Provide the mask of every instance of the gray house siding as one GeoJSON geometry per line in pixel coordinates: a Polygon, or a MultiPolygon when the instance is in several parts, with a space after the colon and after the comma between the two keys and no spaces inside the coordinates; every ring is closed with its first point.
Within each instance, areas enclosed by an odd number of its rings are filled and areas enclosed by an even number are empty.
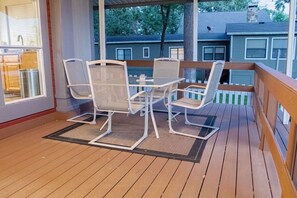
{"type": "MultiPolygon", "coordinates": [[[[116,50],[120,48],[127,48],[132,50],[132,60],[152,60],[156,58],[160,57],[160,42],[146,42],[140,40],[136,42],[121,42],[107,43],[106,50],[106,59],[117,59],[116,54],[116,50]],[[149,58],[143,58],[143,47],[149,47],[149,58]]],[[[229,62],[229,54],[230,50],[229,48],[230,42],[226,40],[221,41],[198,41],[198,60],[203,62],[203,47],[215,47],[219,46],[225,48],[225,60],[229,62]]],[[[152,69],[146,68],[138,68],[140,67],[135,68],[129,67],[129,74],[134,75],[145,74],[151,77],[152,73],[152,69]]],[[[166,42],[164,48],[164,57],[169,57],[169,51],[170,47],[183,47],[183,41],[177,42],[166,42]]],[[[207,78],[208,72],[204,70],[197,70],[196,75],[196,79],[203,81],[207,78]]],[[[224,82],[229,82],[229,70],[223,72],[223,78],[224,82]]],[[[96,59],[99,59],[99,48],[98,43],[95,45],[96,55],[96,59]]]]}
{"type": "MultiPolygon", "coordinates": [[[[116,49],[119,48],[131,48],[132,50],[132,59],[135,60],[152,60],[156,58],[160,57],[160,43],[148,43],[143,42],[139,43],[116,43],[118,44],[111,43],[107,43],[106,49],[106,53],[107,59],[116,59],[116,49]],[[149,58],[143,58],[143,47],[149,47],[150,55],[149,53],[149,58]]],[[[230,53],[229,45],[230,45],[229,41],[199,41],[198,46],[198,60],[201,61],[203,60],[203,47],[208,46],[222,46],[226,48],[225,55],[226,61],[229,61],[229,51],[230,53]]],[[[183,47],[183,42],[167,42],[169,43],[165,43],[164,52],[164,57],[169,57],[169,48],[177,46],[178,47],[183,47]]],[[[96,59],[99,59],[99,45],[95,43],[95,55],[96,59]]]]}
{"type": "Polygon", "coordinates": [[[198,41],[198,60],[201,61],[203,60],[203,48],[209,46],[221,46],[225,47],[226,51],[224,52],[226,53],[225,56],[225,61],[229,61],[230,51],[230,41],[198,41]]]}
{"type": "MultiPolygon", "coordinates": [[[[273,38],[287,38],[287,35],[283,34],[268,35],[262,34],[264,35],[233,35],[233,37],[231,40],[232,50],[230,58],[230,62],[261,62],[266,65],[274,69],[277,69],[277,60],[274,58],[272,58],[273,38]],[[266,49],[267,54],[265,59],[251,59],[245,58],[246,43],[245,43],[247,38],[266,38],[268,39],[267,50],[266,49]]],[[[254,78],[253,79],[254,73],[251,71],[232,70],[231,73],[230,78],[230,82],[236,84],[253,84],[254,78]]],[[[286,71],[286,60],[284,59],[280,59],[279,62],[278,67],[278,71],[285,73],[286,71]]],[[[295,54],[293,62],[293,78],[297,78],[297,66],[296,55],[296,51],[295,49],[295,54]]],[[[295,41],[295,45],[296,47],[296,43],[295,41]]]]}

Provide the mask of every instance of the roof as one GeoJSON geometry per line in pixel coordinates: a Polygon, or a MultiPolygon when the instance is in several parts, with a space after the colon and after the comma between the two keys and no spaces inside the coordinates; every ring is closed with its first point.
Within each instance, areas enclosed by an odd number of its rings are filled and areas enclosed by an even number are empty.
{"type": "Polygon", "coordinates": [[[228,35],[237,35],[258,34],[288,34],[288,22],[260,22],[258,23],[243,23],[231,24],[227,24],[226,29],[227,36],[228,35]]]}
{"type": "MultiPolygon", "coordinates": [[[[233,12],[211,12],[199,13],[198,16],[198,29],[199,33],[225,33],[225,29],[227,24],[234,23],[246,23],[247,21],[247,11],[235,11],[233,12]]],[[[259,10],[257,13],[259,22],[271,22],[271,20],[269,14],[266,10],[259,10]]],[[[179,28],[178,33],[183,33],[183,20],[182,18],[181,23],[181,24],[179,28]]]]}
{"type": "MultiPolygon", "coordinates": [[[[160,42],[161,38],[161,35],[131,35],[127,36],[107,36],[107,43],[111,44],[112,43],[133,43],[154,42],[160,42]]],[[[165,38],[166,42],[174,42],[183,41],[183,35],[181,34],[169,34],[171,35],[166,35],[165,38]]]]}
{"type": "MultiPolygon", "coordinates": [[[[107,36],[107,42],[108,44],[125,43],[159,43],[161,39],[161,36],[159,35],[130,35],[128,36],[107,36]]],[[[199,32],[198,36],[198,40],[201,41],[206,40],[210,41],[223,40],[227,40],[227,35],[224,33],[216,33],[200,34],[199,32]]],[[[165,41],[168,42],[183,42],[183,34],[171,34],[165,36],[165,41]]]]}

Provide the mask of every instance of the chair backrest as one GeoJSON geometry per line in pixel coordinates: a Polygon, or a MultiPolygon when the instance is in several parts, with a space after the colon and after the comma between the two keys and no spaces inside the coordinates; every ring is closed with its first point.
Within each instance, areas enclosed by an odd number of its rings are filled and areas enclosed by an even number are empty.
{"type": "Polygon", "coordinates": [[[91,89],[93,98],[94,106],[97,110],[107,111],[130,112],[131,106],[129,89],[128,74],[127,69],[126,62],[111,60],[98,60],[94,61],[87,62],[88,74],[90,81],[91,89]]]}
{"type": "Polygon", "coordinates": [[[215,96],[215,94],[217,90],[224,66],[225,62],[223,61],[217,61],[212,64],[212,66],[211,71],[209,77],[206,87],[205,92],[205,96],[202,100],[202,105],[205,105],[212,102],[215,96]]]}
{"type": "Polygon", "coordinates": [[[153,73],[153,77],[155,78],[170,77],[179,77],[180,60],[176,59],[168,58],[157,58],[159,59],[154,59],[153,73]]]}
{"type": "Polygon", "coordinates": [[[89,85],[89,81],[87,71],[87,69],[84,63],[81,59],[72,58],[70,59],[63,60],[63,63],[67,79],[68,84],[70,89],[70,92],[73,97],[77,99],[86,99],[90,97],[91,91],[89,85]]]}

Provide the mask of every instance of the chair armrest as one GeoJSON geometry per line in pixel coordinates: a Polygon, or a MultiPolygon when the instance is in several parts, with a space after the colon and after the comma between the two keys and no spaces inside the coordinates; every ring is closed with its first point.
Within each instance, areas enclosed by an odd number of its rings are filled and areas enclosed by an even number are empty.
{"type": "Polygon", "coordinates": [[[72,85],[68,85],[66,86],[70,88],[71,87],[77,87],[86,86],[90,87],[90,85],[88,84],[74,84],[72,85]]]}
{"type": "Polygon", "coordinates": [[[173,92],[178,92],[178,91],[183,92],[186,93],[184,92],[191,93],[196,95],[200,95],[205,96],[205,94],[203,93],[192,91],[184,89],[175,89],[171,91],[170,94],[171,96],[173,92]]]}
{"type": "Polygon", "coordinates": [[[147,92],[143,91],[141,91],[137,93],[130,97],[130,100],[134,100],[135,99],[141,95],[145,94],[146,96],[147,94],[147,92]]]}
{"type": "Polygon", "coordinates": [[[190,85],[184,89],[193,88],[199,88],[206,89],[206,86],[196,85],[190,85]]]}

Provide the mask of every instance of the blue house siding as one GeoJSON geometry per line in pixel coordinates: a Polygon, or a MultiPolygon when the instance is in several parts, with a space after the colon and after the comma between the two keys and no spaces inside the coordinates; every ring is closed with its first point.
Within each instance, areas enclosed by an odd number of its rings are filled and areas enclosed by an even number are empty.
{"type": "MultiPolygon", "coordinates": [[[[116,43],[118,44],[111,43],[107,43],[106,49],[106,53],[107,59],[116,59],[116,49],[119,48],[131,48],[132,50],[132,59],[135,60],[152,60],[156,58],[160,57],[160,43],[148,43],[139,41],[139,43],[116,43]],[[143,47],[149,47],[149,49],[150,53],[149,58],[143,58],[143,47]]],[[[230,45],[229,41],[224,40],[226,41],[199,41],[198,46],[198,60],[202,62],[203,52],[203,47],[208,46],[221,46],[226,48],[225,54],[226,60],[227,61],[229,61],[229,51],[230,53],[229,45],[230,45]]],[[[169,57],[169,48],[172,47],[183,47],[183,42],[167,42],[169,43],[165,43],[164,52],[164,57],[169,57]]],[[[99,60],[99,45],[95,43],[95,58],[99,60]]]]}
{"type": "MultiPolygon", "coordinates": [[[[266,65],[283,73],[286,73],[286,54],[284,54],[284,58],[281,58],[278,63],[278,68],[277,66],[277,59],[272,57],[272,52],[274,39],[287,39],[288,35],[288,23],[282,22],[275,23],[271,22],[272,23],[249,23],[231,24],[227,24],[226,30],[226,34],[230,37],[230,47],[231,45],[230,60],[232,62],[261,62],[266,65]],[[246,40],[249,39],[260,39],[258,38],[267,39],[267,48],[266,53],[267,53],[265,58],[245,58],[246,48],[246,40]]],[[[253,80],[254,74],[250,71],[231,70],[230,82],[236,84],[236,83],[241,84],[253,84],[254,78],[253,80]]],[[[296,42],[296,39],[294,43],[295,51],[293,59],[293,70],[292,77],[297,78],[296,42]]],[[[283,43],[283,47],[286,49],[288,44],[283,43]]]]}
{"type": "MultiPolygon", "coordinates": [[[[272,54],[273,42],[272,43],[273,38],[287,38],[287,34],[273,34],[275,35],[267,34],[263,34],[261,35],[233,35],[231,41],[231,45],[232,45],[231,49],[233,49],[230,56],[230,62],[261,62],[266,65],[283,73],[287,72],[286,71],[286,61],[285,59],[281,59],[279,60],[278,69],[277,66],[277,60],[272,58],[272,54]],[[246,43],[245,43],[247,38],[266,38],[268,39],[267,50],[267,54],[265,59],[249,59],[245,58],[246,43]]],[[[230,82],[236,84],[253,84],[254,79],[253,78],[254,75],[252,71],[248,71],[232,70],[231,73],[230,78],[230,82]]],[[[297,70],[296,49],[295,52],[293,63],[293,78],[297,78],[297,70]]],[[[296,47],[296,43],[295,41],[295,45],[296,47]]]]}
{"type": "MultiPolygon", "coordinates": [[[[120,41],[116,42],[107,42],[106,51],[106,59],[117,59],[116,54],[116,49],[123,48],[127,48],[132,50],[132,60],[152,60],[160,57],[160,42],[147,42],[140,39],[138,41],[136,40],[130,42],[126,40],[123,42],[120,41]],[[143,47],[148,47],[150,52],[149,58],[143,58],[143,47]]],[[[203,60],[203,47],[216,47],[220,46],[225,48],[225,60],[229,62],[229,54],[230,50],[229,48],[230,42],[225,39],[221,41],[216,40],[212,41],[198,41],[198,60],[201,61],[203,60]]],[[[144,68],[138,68],[140,67],[135,68],[129,67],[129,74],[134,75],[145,74],[149,76],[153,75],[152,74],[152,69],[144,68]]],[[[183,47],[183,41],[179,41],[175,42],[171,41],[165,43],[164,50],[164,57],[169,57],[169,51],[170,47],[183,47]]],[[[196,75],[197,80],[204,81],[206,76],[207,76],[205,70],[197,70],[196,75]]],[[[223,78],[225,83],[229,81],[229,71],[224,71],[223,73],[224,77],[223,78]]],[[[95,45],[95,52],[96,50],[95,58],[99,60],[99,46],[97,42],[95,45]]],[[[133,36],[132,38],[134,39],[137,37],[133,36]]],[[[145,36],[141,36],[142,39],[145,36]]]]}

